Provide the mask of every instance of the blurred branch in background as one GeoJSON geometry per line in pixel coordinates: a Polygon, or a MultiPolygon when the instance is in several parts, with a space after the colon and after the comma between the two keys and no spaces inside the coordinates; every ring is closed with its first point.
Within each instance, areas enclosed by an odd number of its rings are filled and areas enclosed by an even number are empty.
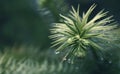
{"type": "Polygon", "coordinates": [[[2,74],[6,74],[10,73],[11,74],[72,74],[73,68],[74,67],[69,64],[67,64],[59,63],[59,62],[57,58],[58,57],[55,57],[55,55],[50,53],[48,52],[38,52],[39,50],[40,49],[32,46],[20,45],[22,46],[15,46],[12,48],[6,48],[6,50],[4,54],[2,53],[0,53],[0,73],[2,74]],[[54,55],[54,56],[48,56],[50,55],[54,55]]]}
{"type": "Polygon", "coordinates": [[[30,4],[30,1],[28,0],[24,0],[18,1],[14,0],[10,1],[9,0],[5,0],[0,2],[1,3],[1,7],[3,14],[1,12],[0,16],[1,16],[5,17],[3,16],[5,15],[7,19],[4,23],[2,23],[0,24],[4,26],[1,29],[1,36],[0,36],[2,41],[1,44],[5,44],[5,46],[7,42],[9,46],[10,45],[16,43],[27,43],[34,44],[43,42],[44,44],[44,38],[46,41],[47,37],[47,23],[46,25],[43,21],[43,19],[41,19],[41,15],[38,14],[38,12],[34,11],[30,4]]]}
{"type": "Polygon", "coordinates": [[[18,1],[14,0],[8,1],[10,0],[2,0],[4,1],[0,1],[0,34],[0,43],[1,47],[8,46],[8,45],[10,46],[16,43],[19,44],[23,44],[21,43],[28,44],[32,44],[36,46],[41,46],[41,48],[48,48],[50,43],[49,44],[50,40],[48,38],[49,32],[48,30],[51,23],[53,23],[53,21],[58,21],[59,19],[58,15],[60,14],[58,13],[62,13],[66,11],[67,11],[67,5],[65,5],[63,0],[22,0],[18,1]],[[66,6],[62,8],[61,7],[61,6],[66,6]]]}
{"type": "Polygon", "coordinates": [[[63,0],[37,0],[40,7],[41,8],[45,8],[50,11],[53,16],[53,17],[55,21],[59,21],[59,14],[61,13],[62,14],[66,14],[66,13],[68,10],[68,4],[64,2],[66,1],[63,0]]]}

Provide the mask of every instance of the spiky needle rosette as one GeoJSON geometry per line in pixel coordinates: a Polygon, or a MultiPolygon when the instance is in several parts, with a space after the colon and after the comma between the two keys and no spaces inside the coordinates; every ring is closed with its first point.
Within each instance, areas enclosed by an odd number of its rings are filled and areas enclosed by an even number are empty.
{"type": "Polygon", "coordinates": [[[66,53],[64,59],[65,59],[69,56],[70,58],[79,57],[83,57],[85,56],[87,51],[91,50],[96,52],[97,53],[96,51],[102,51],[103,47],[102,46],[103,43],[104,45],[107,41],[108,43],[112,41],[113,41],[113,37],[111,37],[111,31],[115,29],[113,28],[116,28],[116,25],[113,24],[116,24],[110,21],[113,21],[112,16],[106,17],[108,16],[106,16],[108,12],[104,12],[104,10],[102,10],[96,14],[93,18],[89,20],[89,18],[94,9],[95,9],[96,5],[94,3],[88,10],[88,11],[81,16],[79,16],[79,5],[76,11],[72,6],[72,11],[70,11],[69,16],[66,17],[66,16],[60,14],[61,17],[63,21],[59,23],[54,23],[52,30],[51,28],[51,33],[50,38],[53,39],[53,43],[52,41],[53,46],[51,47],[57,47],[56,52],[57,53],[66,51],[64,52],[66,53]],[[100,42],[96,42],[96,40],[100,41],[102,40],[103,42],[101,45],[100,42]]]}

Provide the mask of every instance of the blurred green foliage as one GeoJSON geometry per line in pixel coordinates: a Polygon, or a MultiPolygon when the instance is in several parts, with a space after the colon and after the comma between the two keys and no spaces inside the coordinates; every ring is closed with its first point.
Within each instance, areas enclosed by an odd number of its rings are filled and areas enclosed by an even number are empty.
{"type": "Polygon", "coordinates": [[[68,12],[68,7],[67,2],[66,4],[64,0],[58,0],[60,1],[56,0],[38,0],[38,5],[39,3],[40,8],[45,8],[49,10],[53,16],[53,19],[54,17],[55,21],[59,21],[59,14],[61,13],[62,14],[66,14],[67,10],[68,12]]]}
{"type": "Polygon", "coordinates": [[[72,65],[69,61],[69,60],[62,63],[61,61],[61,57],[60,57],[52,52],[54,51],[48,50],[50,51],[40,51],[40,48],[38,47],[23,45],[17,46],[15,45],[14,47],[10,48],[6,48],[4,53],[0,53],[0,70],[1,74],[10,74],[8,73],[15,74],[48,74],[81,74],[114,74],[119,74],[120,72],[120,56],[119,54],[120,50],[118,49],[114,49],[105,51],[104,53],[106,57],[106,59],[102,60],[102,57],[99,61],[95,59],[94,60],[94,55],[92,55],[89,51],[89,56],[85,56],[87,57],[80,59],[79,57],[72,65]]]}
{"type": "MultiPolygon", "coordinates": [[[[36,10],[35,12],[31,4],[29,3],[32,1],[26,0],[22,0],[18,1],[14,0],[10,1],[9,0],[5,0],[0,2],[1,4],[2,13],[0,14],[1,18],[1,19],[5,18],[3,23],[0,24],[4,26],[1,27],[1,44],[7,43],[11,44],[16,42],[17,43],[24,43],[22,42],[26,43],[35,44],[40,44],[42,42],[44,45],[46,38],[48,41],[47,36],[48,32],[47,28],[48,30],[48,25],[46,24],[45,23],[41,17],[41,14],[40,16],[36,10]]],[[[2,20],[1,21],[2,23],[2,20]]]]}
{"type": "Polygon", "coordinates": [[[28,44],[32,44],[36,46],[41,46],[43,49],[48,47],[50,43],[49,42],[50,40],[48,39],[49,31],[50,24],[54,22],[52,21],[56,21],[59,20],[58,15],[64,11],[66,11],[67,7],[66,9],[65,6],[63,10],[61,8],[61,4],[62,6],[64,2],[61,1],[63,0],[50,0],[52,1],[46,0],[22,0],[18,1],[14,0],[8,1],[10,0],[2,0],[4,1],[0,1],[0,25],[1,23],[0,30],[0,44],[1,46],[8,45],[12,45],[16,43],[19,44],[23,44],[21,43],[28,44]]]}
{"type": "Polygon", "coordinates": [[[48,56],[51,55],[50,53],[46,52],[47,53],[43,52],[39,52],[38,54],[39,48],[37,48],[30,46],[20,45],[22,46],[16,47],[16,46],[12,48],[6,48],[6,50],[4,54],[1,53],[0,56],[0,73],[3,74],[71,74],[73,67],[67,64],[59,63],[59,60],[58,62],[56,57],[48,56]]]}

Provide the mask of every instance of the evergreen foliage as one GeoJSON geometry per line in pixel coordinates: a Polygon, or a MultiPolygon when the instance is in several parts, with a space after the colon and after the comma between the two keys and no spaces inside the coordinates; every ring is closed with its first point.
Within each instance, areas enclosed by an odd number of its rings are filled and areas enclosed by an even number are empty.
{"type": "MultiPolygon", "coordinates": [[[[56,53],[64,53],[65,55],[63,59],[63,60],[70,59],[72,63],[74,59],[74,58],[78,57],[82,58],[84,57],[91,51],[94,56],[94,58],[98,60],[102,58],[104,59],[104,51],[108,49],[105,48],[112,45],[113,47],[117,45],[116,42],[118,39],[119,41],[119,36],[116,35],[116,38],[114,33],[113,33],[117,27],[117,24],[114,22],[113,21],[112,16],[110,16],[106,17],[108,12],[104,12],[104,10],[102,10],[95,15],[91,20],[90,17],[90,16],[94,10],[96,6],[94,3],[88,10],[88,11],[81,16],[79,16],[79,5],[77,11],[72,7],[72,12],[71,10],[68,16],[69,17],[64,16],[60,14],[60,15],[62,19],[63,20],[58,23],[54,23],[54,25],[52,29],[51,30],[51,34],[53,34],[49,37],[55,41],[52,42],[53,46],[51,47],[56,47],[57,45],[56,53]]],[[[117,30],[116,32],[118,32],[117,30]]]]}
{"type": "Polygon", "coordinates": [[[10,51],[5,51],[5,53],[1,53],[0,56],[0,74],[70,74],[73,70],[72,71],[73,67],[67,64],[59,63],[56,59],[55,57],[50,56],[48,56],[52,54],[48,54],[47,50],[46,52],[43,52],[39,53],[36,51],[39,51],[38,48],[30,47],[23,45],[25,46],[21,45],[23,46],[16,47],[16,46],[14,47],[10,50],[10,47],[9,49],[10,51]],[[32,52],[35,51],[37,52],[32,52]],[[29,52],[28,50],[29,48],[29,52]]]}
{"type": "MultiPolygon", "coordinates": [[[[119,51],[120,53],[120,29],[118,25],[120,25],[118,23],[114,22],[113,17],[114,16],[109,16],[109,13],[104,10],[99,11],[94,17],[94,15],[96,12],[95,7],[96,9],[96,4],[93,4],[85,13],[81,14],[81,11],[86,10],[87,7],[91,1],[87,0],[52,0],[1,0],[0,3],[0,50],[4,50],[0,53],[0,74],[120,74],[120,56],[119,51]],[[73,6],[71,11],[68,13],[68,10],[69,8],[67,4],[71,4],[75,6],[80,3],[81,7],[79,10],[79,5],[77,9],[76,10],[73,6]],[[50,38],[53,39],[52,45],[52,49],[47,49],[50,45],[50,41],[48,37],[49,33],[49,27],[53,27],[50,30],[51,33],[50,38]],[[7,44],[8,45],[12,46],[9,48],[7,48],[7,44]],[[56,49],[55,54],[53,49],[56,49]],[[5,47],[7,49],[5,49],[1,47],[5,47]],[[56,54],[60,54],[61,55],[56,55],[56,54]],[[62,58],[62,63],[61,60],[61,56],[62,58]],[[68,14],[67,16],[66,17],[67,12],[68,14]],[[59,16],[60,13],[60,18],[59,16]],[[56,22],[58,23],[53,23],[56,22]],[[43,50],[45,51],[40,51],[43,50]]],[[[117,10],[110,6],[111,12],[113,10],[117,10]]],[[[103,0],[102,2],[103,6],[107,6],[107,4],[103,4],[103,0]]],[[[98,5],[98,11],[101,6],[98,5]]],[[[117,15],[119,14],[115,12],[116,16],[117,15]]],[[[115,8],[118,6],[116,5],[115,4],[115,8]]]]}

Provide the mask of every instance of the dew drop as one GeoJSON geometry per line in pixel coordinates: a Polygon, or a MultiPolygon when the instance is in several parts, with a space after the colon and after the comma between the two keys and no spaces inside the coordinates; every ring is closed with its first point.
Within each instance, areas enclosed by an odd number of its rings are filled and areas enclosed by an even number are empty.
{"type": "Polygon", "coordinates": [[[70,38],[66,41],[70,44],[71,44],[73,40],[71,39],[73,38],[70,38]]]}

